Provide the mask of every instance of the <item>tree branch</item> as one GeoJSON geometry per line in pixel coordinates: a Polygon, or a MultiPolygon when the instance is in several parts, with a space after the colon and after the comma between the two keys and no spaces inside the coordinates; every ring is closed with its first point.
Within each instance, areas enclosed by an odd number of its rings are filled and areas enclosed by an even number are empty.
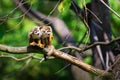
{"type": "MultiPolygon", "coordinates": [[[[59,58],[68,62],[75,65],[84,70],[98,76],[107,77],[105,76],[110,77],[111,77],[112,74],[106,71],[98,69],[94,67],[83,62],[77,58],[70,55],[66,53],[53,49],[51,53],[51,57],[52,56],[59,58]]],[[[13,47],[0,44],[0,51],[2,51],[14,54],[23,54],[27,53],[38,52],[44,54],[47,52],[48,54],[51,50],[50,49],[52,48],[46,48],[42,49],[36,46],[32,47],[34,46],[17,47],[13,47]]]]}
{"type": "MultiPolygon", "coordinates": [[[[44,60],[44,58],[31,55],[28,55],[22,58],[17,58],[13,56],[1,55],[0,58],[8,58],[12,59],[16,61],[21,61],[26,60],[31,58],[31,59],[44,60]]],[[[54,59],[54,57],[47,57],[47,59],[54,59]]]]}
{"type": "Polygon", "coordinates": [[[25,57],[21,58],[17,58],[13,56],[11,56],[1,55],[0,58],[10,58],[17,61],[21,61],[26,60],[32,57],[33,56],[29,55],[25,57]]]}
{"type": "Polygon", "coordinates": [[[107,46],[112,44],[118,41],[120,41],[120,37],[117,38],[109,42],[96,42],[82,49],[74,46],[63,47],[57,50],[71,49],[73,49],[79,52],[80,53],[87,50],[92,48],[98,45],[100,45],[107,46]]]}
{"type": "Polygon", "coordinates": [[[119,18],[120,18],[120,15],[110,7],[102,0],[100,0],[101,3],[113,13],[119,18]]]}

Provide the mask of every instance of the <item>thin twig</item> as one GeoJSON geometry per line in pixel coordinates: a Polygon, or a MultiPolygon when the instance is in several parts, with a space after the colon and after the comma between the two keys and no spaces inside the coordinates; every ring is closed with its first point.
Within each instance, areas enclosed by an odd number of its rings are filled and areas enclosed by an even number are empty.
{"type": "Polygon", "coordinates": [[[74,46],[64,47],[63,47],[57,50],[59,50],[72,49],[73,49],[81,53],[82,52],[92,48],[98,45],[108,46],[109,45],[114,44],[112,43],[116,42],[120,40],[120,37],[117,38],[109,42],[95,42],[95,43],[88,46],[82,49],[74,46]]]}
{"type": "Polygon", "coordinates": [[[119,18],[120,18],[120,15],[110,7],[102,0],[99,1],[103,4],[113,13],[119,18]]]}
{"type": "Polygon", "coordinates": [[[72,64],[68,64],[56,72],[54,73],[56,74],[60,73],[62,71],[66,68],[72,64]]]}
{"type": "Polygon", "coordinates": [[[16,61],[21,61],[26,60],[32,57],[30,56],[32,55],[29,55],[25,57],[21,58],[17,58],[13,56],[1,55],[0,58],[10,58],[16,61]]]}
{"type": "Polygon", "coordinates": [[[98,22],[102,24],[102,22],[97,16],[97,14],[96,16],[94,12],[92,12],[88,7],[87,9],[98,21],[98,22]]]}
{"type": "MultiPolygon", "coordinates": [[[[39,57],[31,55],[25,56],[27,57],[19,58],[13,56],[5,55],[1,55],[0,58],[8,58],[12,59],[16,61],[23,61],[29,59],[33,59],[40,60],[40,61],[44,59],[43,57],[39,57]]],[[[47,56],[47,59],[53,59],[55,58],[51,56],[47,56]]]]}

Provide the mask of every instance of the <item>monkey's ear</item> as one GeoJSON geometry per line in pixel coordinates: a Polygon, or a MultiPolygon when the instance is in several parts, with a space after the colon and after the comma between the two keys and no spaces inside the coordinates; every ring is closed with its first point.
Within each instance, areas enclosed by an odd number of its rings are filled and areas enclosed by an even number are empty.
{"type": "Polygon", "coordinates": [[[52,26],[48,26],[46,27],[50,27],[52,26]]]}
{"type": "Polygon", "coordinates": [[[29,35],[33,34],[34,30],[31,30],[29,33],[29,35]]]}
{"type": "Polygon", "coordinates": [[[48,28],[51,27],[46,25],[42,27],[48,28]]]}
{"type": "Polygon", "coordinates": [[[32,35],[32,33],[31,30],[28,34],[28,38],[29,40],[32,35]]]}
{"type": "Polygon", "coordinates": [[[44,27],[40,26],[39,25],[39,29],[42,29],[44,27]]]}
{"type": "Polygon", "coordinates": [[[47,26],[47,30],[48,28],[51,32],[52,30],[51,26],[47,26]]]}

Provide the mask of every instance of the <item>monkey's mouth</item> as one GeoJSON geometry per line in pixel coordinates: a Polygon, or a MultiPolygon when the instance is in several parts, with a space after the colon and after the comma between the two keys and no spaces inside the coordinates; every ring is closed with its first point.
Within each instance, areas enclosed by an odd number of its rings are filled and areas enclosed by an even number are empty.
{"type": "Polygon", "coordinates": [[[52,33],[50,31],[46,33],[49,35],[52,33]]]}

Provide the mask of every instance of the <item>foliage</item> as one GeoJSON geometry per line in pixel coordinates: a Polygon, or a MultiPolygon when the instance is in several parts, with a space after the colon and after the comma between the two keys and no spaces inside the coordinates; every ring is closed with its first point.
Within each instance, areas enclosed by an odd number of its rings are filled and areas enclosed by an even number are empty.
{"type": "Polygon", "coordinates": [[[69,9],[71,4],[71,1],[69,0],[64,0],[59,4],[58,8],[59,12],[62,12],[69,9]]]}
{"type": "MultiPolygon", "coordinates": [[[[119,32],[120,30],[120,23],[119,25],[120,19],[118,17],[111,13],[111,22],[113,33],[116,37],[119,36],[120,36],[119,32]]],[[[120,4],[119,0],[113,1],[114,0],[110,0],[110,4],[111,8],[115,10],[119,15],[120,13],[119,7],[120,9],[120,4]]]]}

